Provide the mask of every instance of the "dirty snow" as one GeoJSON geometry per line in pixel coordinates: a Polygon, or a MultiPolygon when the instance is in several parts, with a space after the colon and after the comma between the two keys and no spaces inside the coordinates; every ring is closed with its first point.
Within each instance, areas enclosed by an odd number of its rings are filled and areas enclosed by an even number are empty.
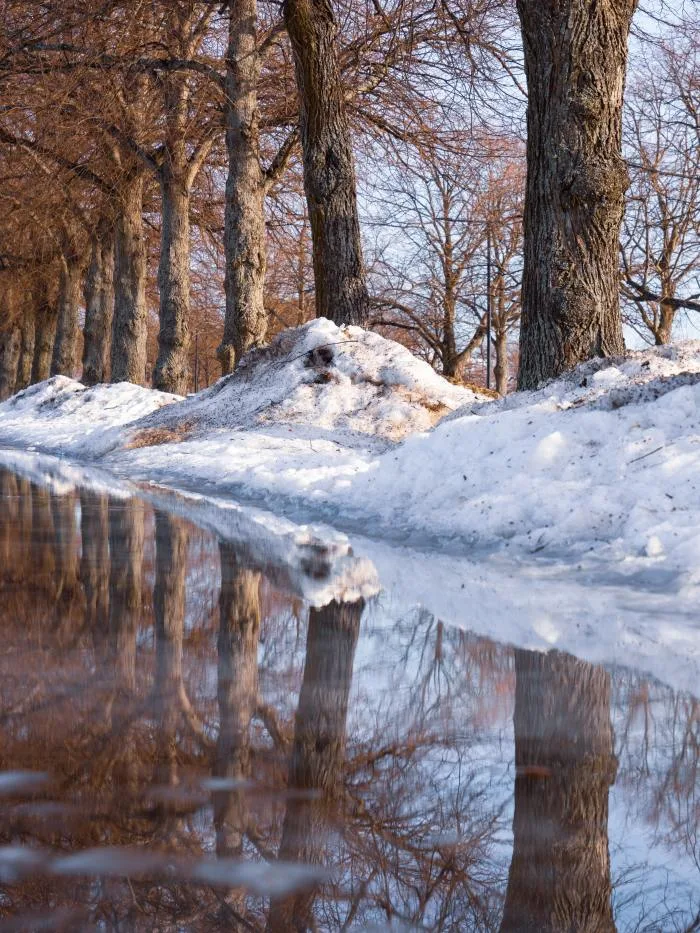
{"type": "Polygon", "coordinates": [[[620,360],[592,362],[541,389],[494,401],[447,382],[397,344],[356,328],[339,328],[324,319],[279,336],[269,349],[252,354],[232,377],[185,401],[125,384],[86,390],[69,380],[50,380],[0,405],[0,443],[18,444],[92,462],[136,479],[163,482],[208,495],[233,495],[296,517],[326,520],[340,527],[419,546],[438,546],[454,554],[469,549],[521,558],[611,567],[630,583],[640,580],[648,590],[674,590],[691,597],[700,579],[700,342],[634,353],[620,360]]]}

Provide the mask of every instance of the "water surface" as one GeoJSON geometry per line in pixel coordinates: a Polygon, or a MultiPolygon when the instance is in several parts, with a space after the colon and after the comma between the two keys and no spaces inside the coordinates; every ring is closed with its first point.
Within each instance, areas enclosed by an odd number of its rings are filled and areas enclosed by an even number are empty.
{"type": "Polygon", "coordinates": [[[700,863],[698,775],[699,700],[630,667],[594,664],[561,651],[542,653],[500,643],[445,624],[424,607],[399,611],[391,589],[369,596],[356,586],[333,584],[334,563],[313,547],[293,568],[240,540],[225,540],[142,498],[36,482],[4,468],[0,472],[0,730],[0,930],[264,930],[687,931],[700,929],[700,863]]]}

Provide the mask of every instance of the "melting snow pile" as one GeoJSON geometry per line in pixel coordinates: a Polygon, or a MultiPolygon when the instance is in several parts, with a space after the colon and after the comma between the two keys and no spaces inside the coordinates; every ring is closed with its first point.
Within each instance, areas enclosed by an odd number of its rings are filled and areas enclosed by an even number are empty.
{"type": "Polygon", "coordinates": [[[427,430],[445,415],[481,397],[467,389],[449,383],[402,346],[358,327],[339,327],[323,318],[299,328],[283,332],[266,348],[248,353],[235,373],[219,381],[213,387],[168,410],[160,411],[134,427],[131,444],[139,446],[151,438],[160,441],[158,430],[164,431],[162,437],[195,437],[222,429],[238,428],[267,430],[281,426],[309,429],[309,436],[334,439],[350,446],[386,446],[386,442],[396,442],[417,431],[427,430]]]}

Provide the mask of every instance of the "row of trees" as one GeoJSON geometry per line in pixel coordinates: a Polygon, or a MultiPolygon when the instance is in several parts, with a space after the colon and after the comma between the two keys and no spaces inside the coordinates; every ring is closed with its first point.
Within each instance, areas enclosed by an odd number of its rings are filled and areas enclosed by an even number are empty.
{"type": "MultiPolygon", "coordinates": [[[[532,384],[592,353],[615,353],[623,348],[617,303],[618,237],[627,173],[620,158],[621,112],[627,41],[634,3],[609,0],[597,14],[584,3],[575,29],[557,32],[571,5],[519,4],[528,86],[529,186],[524,208],[526,155],[519,130],[523,96],[515,10],[504,0],[303,0],[235,2],[78,0],[37,6],[11,0],[5,4],[0,51],[0,157],[3,245],[0,257],[0,397],[57,372],[81,375],[85,383],[125,379],[180,393],[233,369],[240,356],[276,330],[318,314],[339,322],[375,325],[421,354],[448,377],[469,376],[488,329],[493,341],[497,389],[507,391],[524,274],[521,385],[532,384]]],[[[632,184],[623,229],[623,294],[628,321],[658,342],[670,340],[673,318],[682,309],[697,310],[698,226],[697,187],[698,42],[690,25],[680,44],[646,43],[651,64],[632,80],[624,143],[632,184]]]]}

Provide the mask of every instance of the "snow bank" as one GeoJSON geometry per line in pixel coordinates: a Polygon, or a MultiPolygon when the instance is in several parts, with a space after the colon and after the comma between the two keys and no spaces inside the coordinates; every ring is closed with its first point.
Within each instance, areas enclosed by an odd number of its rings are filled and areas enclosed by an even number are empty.
{"type": "Polygon", "coordinates": [[[109,385],[99,385],[89,388],[74,380],[63,376],[56,376],[44,382],[32,386],[16,394],[0,406],[0,442],[25,446],[36,445],[39,449],[68,454],[77,457],[93,458],[104,454],[121,443],[122,437],[121,427],[181,398],[125,382],[109,385]]]}
{"type": "Polygon", "coordinates": [[[201,394],[183,401],[125,384],[86,390],[69,380],[52,380],[0,405],[0,440],[92,460],[132,478],[164,482],[202,494],[243,497],[293,518],[325,520],[343,528],[422,547],[438,545],[454,553],[479,550],[586,566],[609,561],[631,581],[638,576],[646,588],[695,588],[700,580],[700,342],[634,353],[620,360],[591,362],[539,390],[493,402],[447,382],[397,344],[357,328],[339,328],[324,319],[280,335],[269,348],[250,354],[236,373],[201,394]]]}
{"type": "Polygon", "coordinates": [[[139,446],[150,437],[158,438],[158,431],[176,433],[182,437],[200,437],[224,429],[266,430],[283,426],[303,430],[304,436],[332,440],[345,446],[382,448],[415,432],[430,429],[440,418],[465,404],[481,399],[473,391],[451,384],[399,344],[357,327],[339,327],[324,318],[280,334],[269,347],[248,353],[235,373],[173,408],[158,412],[134,426],[131,443],[139,446]]]}

